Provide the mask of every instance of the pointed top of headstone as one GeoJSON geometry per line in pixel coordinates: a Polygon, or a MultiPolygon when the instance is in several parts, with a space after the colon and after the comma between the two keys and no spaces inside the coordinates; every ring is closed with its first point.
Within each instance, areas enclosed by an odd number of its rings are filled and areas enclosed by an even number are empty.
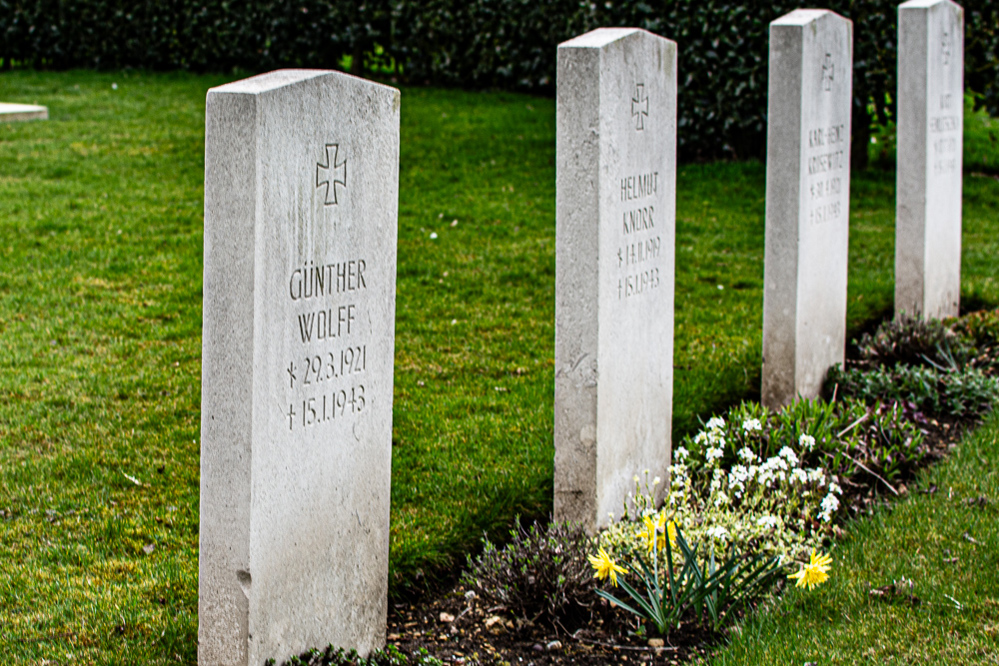
{"type": "Polygon", "coordinates": [[[0,122],[6,122],[32,120],[44,120],[48,119],[48,108],[43,106],[7,103],[0,103],[0,122]]]}
{"type": "Polygon", "coordinates": [[[826,15],[839,16],[830,10],[822,9],[797,9],[780,17],[772,22],[771,25],[805,25],[821,18],[826,15]]]}
{"type": "Polygon", "coordinates": [[[210,92],[218,93],[259,94],[268,92],[315,78],[334,77],[339,79],[348,78],[375,88],[379,88],[393,91],[398,95],[399,91],[393,87],[334,70],[308,69],[282,69],[258,75],[212,88],[210,92]]]}
{"type": "Polygon", "coordinates": [[[657,37],[659,36],[639,28],[629,28],[620,27],[616,28],[598,28],[579,36],[566,41],[560,44],[558,48],[601,48],[615,41],[635,33],[645,33],[657,37]]]}
{"type": "Polygon", "coordinates": [[[899,5],[899,9],[919,9],[928,8],[939,5],[948,5],[963,9],[960,5],[950,0],[909,0],[899,5]]]}

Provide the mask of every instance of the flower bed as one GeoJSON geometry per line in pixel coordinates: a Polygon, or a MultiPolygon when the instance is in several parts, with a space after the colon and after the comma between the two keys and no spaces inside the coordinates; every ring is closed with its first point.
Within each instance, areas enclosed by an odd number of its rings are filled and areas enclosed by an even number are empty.
{"type": "MultiPolygon", "coordinates": [[[[376,655],[371,663],[514,663],[599,663],[629,659],[678,663],[702,656],[771,589],[792,581],[809,589],[836,575],[835,546],[847,518],[863,515],[884,499],[904,495],[918,469],[946,454],[964,430],[988,411],[999,393],[999,311],[973,314],[949,323],[907,321],[886,324],[857,343],[854,358],[830,374],[823,399],[799,401],[778,412],[745,402],[708,421],[700,432],[675,446],[669,491],[661,504],[655,502],[662,480],[636,476],[636,490],[614,524],[591,541],[577,529],[564,525],[516,527],[504,549],[486,541],[483,553],[472,561],[458,586],[427,604],[398,605],[390,611],[390,651],[376,655]]],[[[359,663],[364,661],[331,651],[311,655],[303,664],[359,663]]]]}

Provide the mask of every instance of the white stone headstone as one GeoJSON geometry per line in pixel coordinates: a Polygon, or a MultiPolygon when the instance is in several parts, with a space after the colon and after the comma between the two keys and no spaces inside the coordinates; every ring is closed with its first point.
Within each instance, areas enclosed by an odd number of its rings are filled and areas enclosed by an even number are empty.
{"type": "Polygon", "coordinates": [[[829,367],[842,362],[845,353],[852,81],[852,22],[828,10],[798,9],[770,23],[764,301],[762,403],[771,408],[791,403],[798,395],[808,398],[818,395],[829,367]]]}
{"type": "Polygon", "coordinates": [[[284,69],[222,86],[207,92],[206,137],[199,624],[199,664],[257,666],[270,657],[280,661],[307,648],[332,644],[367,652],[384,644],[386,628],[398,190],[400,95],[397,90],[337,72],[284,69]]]}
{"type": "Polygon", "coordinates": [[[44,106],[6,103],[0,103],[0,122],[11,122],[33,120],[44,120],[48,119],[48,109],[44,106]]]}
{"type": "Polygon", "coordinates": [[[963,8],[949,0],[909,0],[898,7],[897,184],[896,255],[895,260],[895,317],[904,315],[937,318],[959,315],[961,263],[964,39],[963,8]]]}
{"type": "Polygon", "coordinates": [[[666,481],[669,462],[672,412],[677,63],[676,43],[640,29],[604,27],[561,44],[558,49],[557,112],[556,335],[554,512],[556,519],[580,522],[591,531],[607,523],[610,512],[619,517],[627,494],[635,488],[633,477],[646,471],[666,481]]]}

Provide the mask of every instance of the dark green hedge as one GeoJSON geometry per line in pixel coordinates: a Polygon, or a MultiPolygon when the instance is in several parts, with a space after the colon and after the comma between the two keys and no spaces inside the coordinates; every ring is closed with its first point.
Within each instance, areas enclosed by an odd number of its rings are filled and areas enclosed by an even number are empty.
{"type": "MultiPolygon", "coordinates": [[[[288,66],[335,67],[347,55],[356,63],[368,62],[377,44],[388,61],[398,63],[397,77],[406,82],[551,92],[554,87],[556,43],[598,26],[638,26],[678,41],[680,52],[680,148],[685,157],[760,156],[765,142],[768,22],[800,5],[788,0],[765,1],[664,0],[659,2],[581,2],[577,0],[366,0],[362,2],[235,0],[165,0],[127,3],[113,0],[0,0],[0,60],[40,67],[62,68],[75,67],[261,71],[288,66]]],[[[889,118],[895,88],[896,4],[895,0],[830,0],[828,7],[852,19],[855,26],[855,142],[866,142],[870,116],[889,118]]],[[[968,88],[984,95],[983,102],[993,115],[999,115],[999,0],[966,1],[966,81],[968,88]]]]}

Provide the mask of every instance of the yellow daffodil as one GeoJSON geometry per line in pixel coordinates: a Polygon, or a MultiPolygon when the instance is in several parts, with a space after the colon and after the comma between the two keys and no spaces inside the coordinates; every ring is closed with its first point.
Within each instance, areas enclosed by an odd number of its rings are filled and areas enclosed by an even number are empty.
{"type": "MultiPolygon", "coordinates": [[[[656,547],[658,541],[657,536],[658,528],[656,522],[648,516],[644,516],[643,519],[644,527],[643,531],[639,533],[639,536],[644,542],[647,549],[651,554],[656,547]]],[[[662,545],[658,546],[661,550],[662,545]]]]}
{"type": "Polygon", "coordinates": [[[675,521],[669,521],[667,528],[668,536],[671,547],[675,550],[677,547],[677,527],[675,521]]]}
{"type": "Polygon", "coordinates": [[[831,564],[831,556],[827,554],[817,555],[813,548],[811,555],[809,564],[800,571],[790,575],[787,577],[797,579],[796,587],[803,587],[807,586],[809,589],[824,582],[829,578],[828,574],[831,564]]]}
{"type": "Polygon", "coordinates": [[[626,570],[614,562],[603,548],[600,548],[596,556],[591,555],[588,558],[595,571],[595,577],[602,581],[609,577],[613,586],[617,586],[617,574],[625,574],[626,570]]]}

